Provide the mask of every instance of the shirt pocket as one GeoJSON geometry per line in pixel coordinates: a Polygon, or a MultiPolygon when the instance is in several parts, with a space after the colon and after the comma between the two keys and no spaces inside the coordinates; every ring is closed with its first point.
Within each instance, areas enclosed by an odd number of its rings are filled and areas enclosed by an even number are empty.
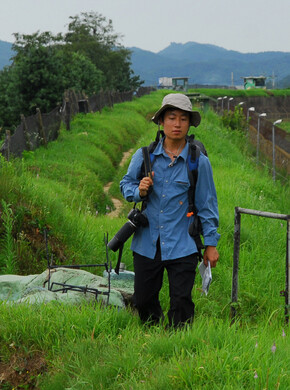
{"type": "Polygon", "coordinates": [[[187,195],[189,187],[190,187],[189,179],[187,178],[177,178],[179,179],[175,179],[172,183],[173,187],[173,191],[176,196],[180,196],[184,194],[186,194],[187,195]]]}

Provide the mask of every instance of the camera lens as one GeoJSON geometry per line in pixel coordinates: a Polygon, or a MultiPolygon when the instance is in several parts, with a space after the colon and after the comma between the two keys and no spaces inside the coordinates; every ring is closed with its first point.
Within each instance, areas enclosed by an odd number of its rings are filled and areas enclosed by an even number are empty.
{"type": "Polygon", "coordinates": [[[135,231],[137,227],[136,226],[133,222],[129,220],[122,227],[110,241],[109,240],[108,246],[111,250],[115,252],[119,249],[122,244],[126,242],[126,241],[135,231]]]}

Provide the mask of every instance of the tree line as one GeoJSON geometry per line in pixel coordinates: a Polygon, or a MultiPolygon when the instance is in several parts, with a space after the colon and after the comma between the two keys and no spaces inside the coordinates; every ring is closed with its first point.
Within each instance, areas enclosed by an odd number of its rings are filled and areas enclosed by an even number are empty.
{"type": "Polygon", "coordinates": [[[27,116],[35,113],[37,107],[43,112],[49,112],[62,102],[63,93],[68,88],[73,89],[77,92],[83,92],[89,95],[97,93],[101,90],[109,90],[122,91],[136,90],[143,83],[138,75],[135,75],[131,68],[131,52],[119,43],[122,36],[114,32],[112,21],[96,12],[89,12],[71,17],[65,33],[59,33],[55,35],[50,32],[37,32],[30,35],[14,33],[15,41],[12,47],[14,54],[11,65],[4,68],[0,73],[0,128],[12,128],[19,123],[20,114],[27,116]]]}

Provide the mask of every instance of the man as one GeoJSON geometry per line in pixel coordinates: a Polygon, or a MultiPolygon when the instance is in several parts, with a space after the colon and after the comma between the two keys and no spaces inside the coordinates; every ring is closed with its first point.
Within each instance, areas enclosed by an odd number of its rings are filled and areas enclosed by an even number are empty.
{"type": "MultiPolygon", "coordinates": [[[[164,269],[167,270],[169,283],[170,307],[168,314],[169,324],[177,327],[191,321],[194,315],[194,305],[191,296],[198,260],[196,243],[188,231],[194,216],[187,216],[188,206],[188,190],[190,185],[188,173],[187,158],[189,151],[189,144],[186,138],[190,125],[198,126],[200,122],[200,114],[196,111],[192,111],[192,106],[188,96],[181,94],[169,94],[164,97],[161,107],[152,118],[153,122],[162,126],[165,136],[159,143],[154,151],[153,173],[152,177],[141,177],[141,169],[143,161],[142,149],[138,150],[133,156],[127,173],[120,182],[121,191],[126,200],[138,203],[147,197],[147,206],[144,212],[148,219],[149,225],[145,227],[139,227],[134,234],[131,247],[133,251],[135,276],[134,299],[141,321],[157,323],[164,317],[159,300],[159,293],[162,286],[164,269]]],[[[206,266],[210,263],[211,267],[215,267],[219,257],[216,247],[219,237],[217,232],[218,222],[218,211],[216,194],[210,162],[204,154],[200,153],[198,165],[198,175],[195,194],[195,204],[202,224],[205,249],[203,259],[206,266]]]]}

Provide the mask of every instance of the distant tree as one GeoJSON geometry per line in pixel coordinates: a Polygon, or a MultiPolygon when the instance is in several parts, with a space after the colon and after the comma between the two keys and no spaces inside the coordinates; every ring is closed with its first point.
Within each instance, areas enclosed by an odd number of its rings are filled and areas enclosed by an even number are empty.
{"type": "MultiPolygon", "coordinates": [[[[13,121],[12,119],[13,115],[12,116],[11,110],[8,104],[7,94],[7,90],[9,86],[10,80],[9,73],[9,69],[8,67],[4,67],[4,68],[0,73],[0,128],[9,126],[13,121]]],[[[1,132],[0,134],[1,138],[3,136],[3,132],[1,132]]]]}
{"type": "Polygon", "coordinates": [[[13,63],[10,67],[10,82],[7,91],[7,98],[9,106],[15,113],[15,120],[18,119],[20,114],[28,115],[35,112],[36,107],[40,108],[42,112],[48,112],[61,102],[63,93],[65,88],[64,71],[64,57],[55,44],[54,37],[48,33],[36,34],[26,36],[15,34],[16,41],[12,48],[16,53],[13,59],[13,63]]]}
{"type": "Polygon", "coordinates": [[[74,45],[77,51],[84,50],[87,52],[92,43],[95,49],[96,46],[108,50],[121,46],[119,41],[123,36],[120,34],[114,33],[111,19],[107,20],[104,16],[96,12],[84,12],[79,15],[69,17],[71,21],[68,25],[68,32],[64,36],[67,43],[74,45]]]}
{"type": "Polygon", "coordinates": [[[12,46],[12,50],[16,53],[12,59],[14,63],[23,57],[30,54],[30,50],[33,48],[45,47],[49,47],[53,46],[57,43],[61,43],[63,39],[61,33],[55,36],[50,32],[45,32],[41,33],[38,31],[33,34],[24,34],[14,33],[15,41],[12,46]]]}
{"type": "Polygon", "coordinates": [[[70,88],[90,94],[98,92],[103,84],[104,77],[101,71],[86,57],[79,53],[65,51],[63,45],[59,36],[55,37],[46,32],[44,34],[36,33],[32,35],[23,35],[15,34],[16,40],[13,46],[15,53],[13,60],[13,64],[3,72],[2,78],[6,81],[3,85],[3,95],[5,98],[0,99],[0,112],[4,110],[3,119],[3,125],[14,124],[19,124],[20,114],[29,115],[34,114],[37,107],[43,112],[48,112],[61,103],[64,91],[70,88]]]}
{"type": "Polygon", "coordinates": [[[121,91],[135,89],[143,83],[138,76],[134,76],[131,68],[131,64],[130,60],[131,52],[123,47],[120,43],[121,35],[114,33],[113,28],[112,21],[107,19],[103,16],[95,12],[83,13],[74,17],[70,17],[71,21],[68,26],[68,32],[62,37],[66,45],[66,50],[81,53],[90,59],[95,66],[103,72],[104,78],[104,88],[113,89],[121,91]]]}
{"type": "Polygon", "coordinates": [[[15,41],[12,47],[15,54],[11,65],[0,72],[0,126],[11,126],[19,123],[20,114],[29,115],[34,114],[37,107],[43,112],[48,112],[61,103],[64,91],[70,88],[78,91],[82,91],[90,95],[98,92],[101,88],[106,89],[122,91],[137,89],[142,83],[139,76],[134,75],[131,69],[130,52],[119,43],[121,36],[113,31],[112,21],[95,12],[83,13],[79,16],[70,17],[67,33],[54,35],[49,32],[37,32],[30,35],[15,33],[15,41]]]}
{"type": "Polygon", "coordinates": [[[73,89],[77,91],[82,91],[89,95],[95,94],[99,92],[102,87],[104,83],[104,76],[102,71],[96,68],[94,64],[85,56],[79,53],[73,52],[67,55],[63,52],[61,53],[65,56],[64,61],[64,84],[66,89],[73,89]]]}
{"type": "Polygon", "coordinates": [[[104,57],[103,61],[104,63],[104,67],[106,70],[105,76],[106,78],[106,88],[121,91],[134,90],[138,89],[143,82],[140,81],[140,77],[135,75],[131,68],[130,55],[128,50],[124,49],[120,49],[117,51],[112,51],[110,56],[104,57]]]}

